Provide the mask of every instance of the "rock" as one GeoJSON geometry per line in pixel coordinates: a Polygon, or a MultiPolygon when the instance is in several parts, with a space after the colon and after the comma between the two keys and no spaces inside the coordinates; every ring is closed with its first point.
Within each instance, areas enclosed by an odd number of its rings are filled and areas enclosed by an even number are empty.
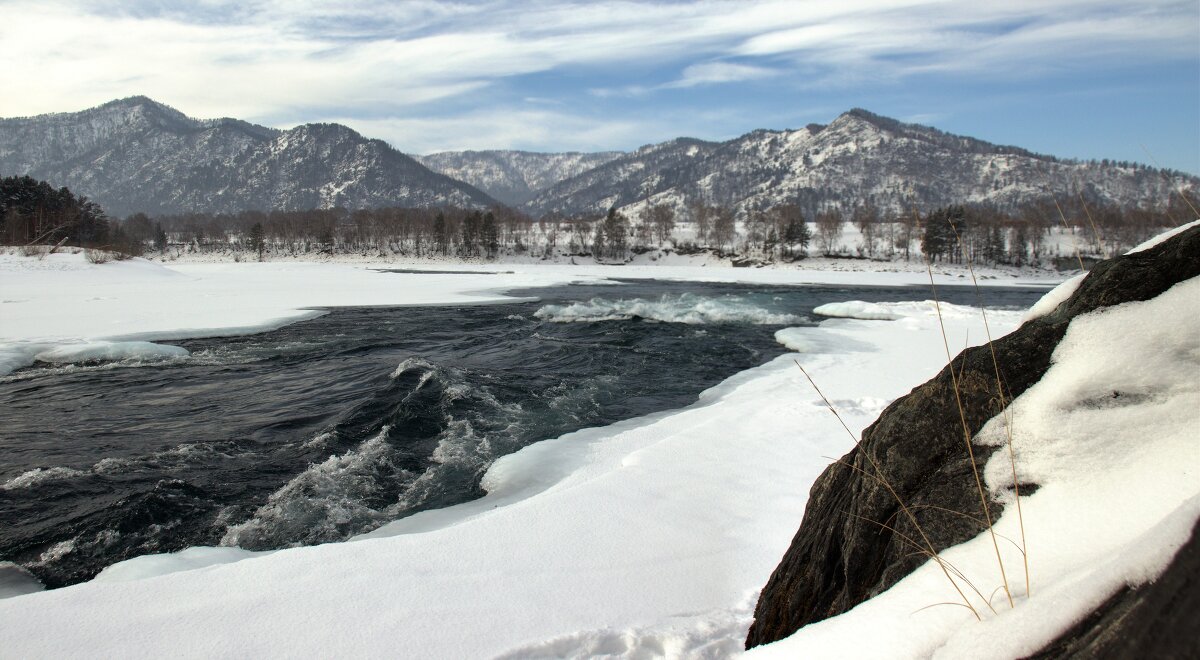
{"type": "MultiPolygon", "coordinates": [[[[985,527],[971,518],[950,511],[984,517],[948,367],[934,378],[893,403],[864,431],[861,444],[827,469],[814,483],[801,525],[789,548],[762,591],[745,646],[749,648],[787,637],[804,625],[832,617],[889,588],[928,559],[903,538],[922,538],[897,502],[897,496],[906,503],[934,550],[939,551],[977,536],[985,527]],[[896,495],[876,479],[867,453],[874,458],[896,495]]],[[[1098,263],[1071,296],[1048,315],[1027,322],[1011,334],[994,342],[1006,402],[1016,397],[1038,381],[1050,366],[1050,357],[1073,317],[1124,302],[1151,299],[1177,283],[1200,275],[1200,227],[1195,227],[1145,251],[1098,263]]],[[[984,346],[963,351],[950,364],[958,375],[965,423],[972,438],[1002,408],[991,351],[984,346]]],[[[981,469],[996,448],[974,446],[975,462],[981,469]]],[[[1001,513],[1001,504],[988,503],[993,519],[1001,513]]],[[[1028,495],[1037,485],[1024,484],[1021,492],[1028,495]]]]}

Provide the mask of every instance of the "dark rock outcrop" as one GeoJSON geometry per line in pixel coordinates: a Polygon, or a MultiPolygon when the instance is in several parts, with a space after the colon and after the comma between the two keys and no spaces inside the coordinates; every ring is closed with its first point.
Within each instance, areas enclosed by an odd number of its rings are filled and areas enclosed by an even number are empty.
{"type": "MultiPolygon", "coordinates": [[[[959,375],[959,388],[968,428],[972,438],[1001,408],[992,354],[985,346],[965,350],[934,378],[891,404],[863,434],[861,444],[828,469],[814,482],[800,529],[761,594],[746,644],[747,648],[785,638],[803,626],[842,613],[893,585],[927,560],[904,537],[921,538],[897,503],[897,496],[905,502],[937,552],[975,537],[984,527],[957,511],[979,518],[983,517],[953,390],[950,367],[959,375]],[[864,451],[873,456],[896,495],[880,483],[864,451]]],[[[1108,306],[1153,298],[1177,283],[1200,275],[1200,227],[1193,228],[1146,251],[1098,263],[1071,297],[1046,316],[1030,321],[994,343],[1006,400],[1013,399],[1039,380],[1049,367],[1051,355],[1074,317],[1108,306]]],[[[981,469],[996,448],[974,446],[975,459],[981,469]]],[[[992,502],[992,517],[999,516],[1001,506],[992,502]]]]}

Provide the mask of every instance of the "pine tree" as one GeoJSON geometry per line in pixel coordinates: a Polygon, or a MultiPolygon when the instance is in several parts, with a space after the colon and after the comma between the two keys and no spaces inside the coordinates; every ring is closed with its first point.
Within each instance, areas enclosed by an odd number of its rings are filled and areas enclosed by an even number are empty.
{"type": "Polygon", "coordinates": [[[248,237],[251,249],[257,253],[258,260],[262,261],[264,257],[265,245],[265,234],[262,224],[257,222],[249,229],[248,237]]]}
{"type": "Polygon", "coordinates": [[[436,253],[444,256],[449,253],[449,237],[446,224],[446,219],[443,213],[439,211],[435,217],[433,225],[433,240],[436,253]]]}
{"type": "Polygon", "coordinates": [[[615,207],[611,207],[603,223],[604,235],[606,239],[604,254],[610,259],[618,259],[623,260],[627,257],[628,245],[628,222],[624,215],[618,212],[615,207]]]}
{"type": "Polygon", "coordinates": [[[483,216],[481,231],[481,236],[484,248],[486,252],[487,258],[492,259],[498,255],[499,249],[499,229],[494,214],[490,211],[483,216]]]}
{"type": "Polygon", "coordinates": [[[165,251],[168,246],[168,238],[160,223],[156,222],[154,229],[154,244],[157,250],[161,252],[165,251]]]}

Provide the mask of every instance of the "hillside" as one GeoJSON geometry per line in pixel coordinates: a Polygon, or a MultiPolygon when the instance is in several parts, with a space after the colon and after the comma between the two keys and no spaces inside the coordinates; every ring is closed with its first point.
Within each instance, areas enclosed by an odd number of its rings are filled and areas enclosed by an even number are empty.
{"type": "Polygon", "coordinates": [[[855,108],[826,125],[813,124],[797,130],[758,130],[722,143],[680,139],[641,148],[544,190],[525,205],[531,213],[563,212],[568,214],[602,212],[611,206],[637,208],[647,201],[677,206],[696,201],[746,208],[764,208],[795,201],[810,215],[825,208],[869,202],[892,213],[916,206],[925,209],[955,203],[990,203],[1007,210],[1048,195],[1071,196],[1081,189],[1091,201],[1131,206],[1150,200],[1167,200],[1173,186],[1196,187],[1197,178],[1133,165],[1066,161],[901,122],[855,108]]]}
{"type": "Polygon", "coordinates": [[[414,158],[430,169],[471,184],[501,202],[514,206],[524,204],[538,192],[562,181],[604,164],[624,154],[614,151],[590,153],[571,152],[565,153],[545,153],[505,150],[442,152],[414,158]]]}
{"type": "Polygon", "coordinates": [[[305,124],[284,132],[233,119],[197,120],[145,97],[130,97],[84,111],[0,120],[0,174],[27,174],[90,197],[117,217],[139,211],[155,214],[194,211],[229,212],[247,209],[292,210],[341,206],[349,208],[388,206],[486,206],[495,201],[471,186],[432,171],[379,140],[368,139],[346,127],[334,124],[305,124]]]}

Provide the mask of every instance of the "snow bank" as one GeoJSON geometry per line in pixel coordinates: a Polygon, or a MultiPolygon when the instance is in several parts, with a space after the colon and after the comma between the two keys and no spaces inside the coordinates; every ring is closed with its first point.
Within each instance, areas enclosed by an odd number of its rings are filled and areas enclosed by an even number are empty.
{"type": "Polygon", "coordinates": [[[639,298],[610,300],[602,298],[593,298],[585,303],[574,303],[570,305],[547,305],[534,312],[534,317],[551,322],[593,322],[641,318],[660,322],[694,324],[729,323],[747,323],[769,325],[779,325],[802,322],[803,318],[790,314],[776,313],[746,302],[736,296],[711,297],[686,293],[678,295],[665,295],[658,300],[647,300],[639,298]]]}
{"type": "MultiPolygon", "coordinates": [[[[1200,277],[1178,284],[1155,299],[1107,308],[1076,318],[1052,356],[1052,366],[1041,380],[1014,401],[1010,408],[1019,480],[1041,485],[1035,493],[1023,499],[1032,595],[1025,592],[1021,553],[1004,540],[1000,546],[1018,605],[1010,610],[1002,595],[994,598],[995,614],[977,600],[986,621],[978,624],[964,608],[936,605],[957,599],[937,566],[927,564],[884,593],[842,615],[805,627],[789,638],[754,650],[749,656],[831,658],[848,656],[1014,658],[1034,653],[1125,585],[1136,586],[1158,577],[1187,538],[1200,513],[1200,453],[1196,446],[1196,416],[1200,403],[1200,334],[1200,277]]],[[[943,558],[969,576],[985,595],[1001,584],[990,538],[985,535],[945,552],[943,558]]],[[[1006,452],[1000,451],[986,464],[984,472],[992,496],[1011,500],[1012,475],[1006,452]]],[[[1006,420],[1000,415],[980,431],[976,442],[995,445],[1007,442],[1006,420]]],[[[1010,505],[995,526],[1003,539],[1020,539],[1016,508],[1010,505]]]]}
{"type": "Polygon", "coordinates": [[[900,317],[896,314],[890,311],[883,305],[855,300],[850,301],[824,304],[813,309],[814,313],[828,317],[853,318],[868,320],[894,320],[900,317]]]}
{"type": "Polygon", "coordinates": [[[4,599],[39,592],[44,588],[39,580],[23,568],[11,562],[5,561],[0,561],[0,599],[4,599]]]}
{"type": "MultiPolygon", "coordinates": [[[[757,594],[795,533],[813,479],[852,443],[792,361],[798,357],[857,431],[869,424],[883,406],[938,371],[945,357],[936,317],[924,302],[888,307],[903,318],[889,322],[834,318],[806,331],[814,343],[804,355],[788,355],[734,376],[708,391],[692,407],[575,433],[529,446],[494,463],[483,478],[487,496],[464,505],[418,513],[351,542],[282,550],[268,555],[218,548],[136,559],[113,567],[95,582],[0,601],[0,632],[7,654],[22,657],[101,655],[126,657],[300,655],[331,649],[348,656],[394,656],[397,648],[414,657],[568,656],[594,653],[713,656],[735,652],[741,646],[757,594]]],[[[569,268],[538,275],[470,276],[379,274],[339,267],[281,271],[241,264],[190,271],[177,290],[198,301],[206,291],[247,291],[260,319],[285,312],[281,306],[324,297],[322,291],[343,291],[351,301],[370,298],[353,287],[363,283],[377,300],[418,301],[440,294],[455,302],[500,296],[461,291],[580,279],[580,271],[569,268]]],[[[947,329],[953,346],[985,338],[977,310],[947,306],[947,329]]],[[[155,328],[221,322],[173,303],[155,328]]],[[[1017,313],[989,314],[996,336],[1016,325],[1017,313]]],[[[233,296],[229,323],[244,323],[252,317],[233,296]]],[[[121,302],[136,313],[138,294],[121,302]]]]}

